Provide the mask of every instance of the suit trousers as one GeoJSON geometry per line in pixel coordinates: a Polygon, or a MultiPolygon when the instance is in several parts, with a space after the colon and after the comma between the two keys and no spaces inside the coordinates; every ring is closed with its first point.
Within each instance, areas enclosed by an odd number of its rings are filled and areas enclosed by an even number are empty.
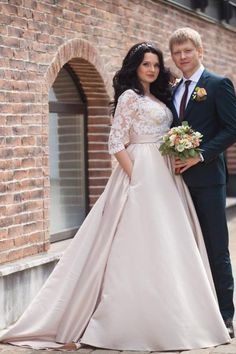
{"type": "Polygon", "coordinates": [[[208,255],[211,269],[216,290],[219,306],[223,319],[233,318],[234,312],[233,296],[234,284],[228,244],[229,243],[228,232],[225,209],[226,199],[226,185],[215,185],[217,186],[203,187],[189,187],[190,192],[194,203],[201,227],[208,255]]]}

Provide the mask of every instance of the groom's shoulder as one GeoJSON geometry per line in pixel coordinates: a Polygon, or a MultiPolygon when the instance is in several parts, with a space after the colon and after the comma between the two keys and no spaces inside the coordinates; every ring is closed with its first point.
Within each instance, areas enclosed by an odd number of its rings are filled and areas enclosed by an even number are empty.
{"type": "Polygon", "coordinates": [[[213,82],[218,83],[216,82],[221,82],[223,80],[227,79],[226,77],[215,73],[207,70],[205,70],[205,77],[207,77],[209,79],[213,82]]]}
{"type": "Polygon", "coordinates": [[[221,75],[215,73],[207,70],[206,69],[204,73],[206,78],[208,79],[210,83],[217,85],[222,83],[227,85],[228,84],[232,85],[232,82],[228,77],[221,75]]]}
{"type": "Polygon", "coordinates": [[[216,74],[207,70],[205,70],[205,78],[207,78],[207,83],[208,81],[207,87],[208,85],[209,92],[218,92],[223,98],[225,93],[229,93],[232,97],[232,93],[235,98],[235,88],[233,83],[228,77],[216,74]]]}

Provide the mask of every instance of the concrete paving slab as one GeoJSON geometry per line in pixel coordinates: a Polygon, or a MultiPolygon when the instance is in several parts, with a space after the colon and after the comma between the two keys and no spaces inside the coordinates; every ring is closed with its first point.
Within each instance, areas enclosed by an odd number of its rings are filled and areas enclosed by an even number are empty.
{"type": "MultiPolygon", "coordinates": [[[[180,352],[179,351],[175,352],[177,351],[173,352],[150,352],[152,354],[180,354],[180,352]]],[[[186,350],[185,353],[187,353],[186,350]]],[[[149,352],[145,352],[148,353],[149,353],[149,352]]]]}
{"type": "MultiPolygon", "coordinates": [[[[188,351],[181,351],[180,354],[210,354],[214,348],[207,348],[205,349],[192,350],[188,351]]],[[[166,352],[165,354],[167,354],[166,352]]]]}
{"type": "MultiPolygon", "coordinates": [[[[180,354],[180,352],[151,352],[149,353],[156,354],[180,354]]],[[[130,354],[132,353],[131,351],[130,354]]],[[[186,351],[185,353],[187,353],[186,351]]]]}
{"type": "Polygon", "coordinates": [[[216,347],[216,348],[212,350],[211,354],[236,354],[236,345],[233,344],[229,344],[227,345],[216,347]]]}
{"type": "MultiPolygon", "coordinates": [[[[122,352],[117,350],[101,349],[93,349],[95,350],[91,353],[94,354],[117,354],[122,352]]],[[[136,352],[131,352],[134,353],[136,352]]],[[[143,352],[138,352],[141,353],[143,352]]]]}
{"type": "Polygon", "coordinates": [[[122,354],[146,354],[151,352],[145,351],[122,351],[122,354]]]}
{"type": "Polygon", "coordinates": [[[77,353],[82,354],[88,354],[94,351],[96,349],[94,348],[81,348],[77,350],[77,353]]]}

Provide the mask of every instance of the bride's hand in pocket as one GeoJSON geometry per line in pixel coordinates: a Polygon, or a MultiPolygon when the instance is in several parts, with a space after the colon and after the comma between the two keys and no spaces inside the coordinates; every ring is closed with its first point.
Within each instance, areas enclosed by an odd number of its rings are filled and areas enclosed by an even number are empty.
{"type": "Polygon", "coordinates": [[[129,182],[131,182],[132,174],[133,170],[133,166],[130,172],[131,173],[128,173],[129,182]]]}
{"type": "Polygon", "coordinates": [[[120,165],[123,169],[124,171],[127,175],[130,181],[131,181],[133,169],[133,163],[127,151],[125,149],[115,154],[115,156],[118,161],[120,165]]]}

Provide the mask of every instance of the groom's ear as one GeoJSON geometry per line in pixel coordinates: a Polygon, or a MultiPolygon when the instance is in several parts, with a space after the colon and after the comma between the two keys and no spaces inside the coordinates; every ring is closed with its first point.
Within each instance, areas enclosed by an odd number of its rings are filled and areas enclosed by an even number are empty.
{"type": "Polygon", "coordinates": [[[203,47],[197,47],[197,51],[199,56],[199,60],[200,58],[202,61],[203,57],[203,47]]]}

